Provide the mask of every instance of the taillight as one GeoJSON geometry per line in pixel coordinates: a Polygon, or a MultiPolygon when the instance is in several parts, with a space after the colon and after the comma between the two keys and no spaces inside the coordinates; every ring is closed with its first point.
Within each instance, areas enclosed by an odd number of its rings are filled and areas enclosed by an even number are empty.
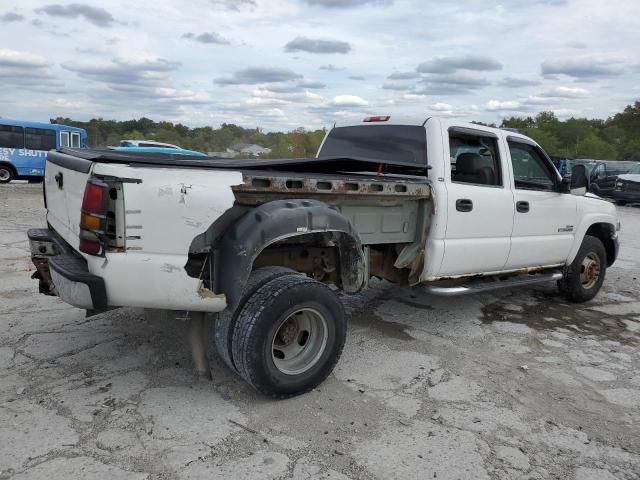
{"type": "Polygon", "coordinates": [[[99,256],[104,254],[104,247],[105,243],[104,238],[106,223],[106,212],[108,185],[100,180],[94,179],[89,179],[86,185],[81,209],[80,228],[80,237],[79,250],[88,254],[99,256]]]}
{"type": "Polygon", "coordinates": [[[373,116],[367,117],[363,119],[363,122],[385,122],[389,120],[390,116],[386,115],[388,116],[373,116]]]}
{"type": "Polygon", "coordinates": [[[102,185],[93,180],[89,180],[86,185],[83,199],[82,208],[85,212],[92,214],[102,214],[104,209],[103,207],[106,194],[106,185],[102,185]]]}

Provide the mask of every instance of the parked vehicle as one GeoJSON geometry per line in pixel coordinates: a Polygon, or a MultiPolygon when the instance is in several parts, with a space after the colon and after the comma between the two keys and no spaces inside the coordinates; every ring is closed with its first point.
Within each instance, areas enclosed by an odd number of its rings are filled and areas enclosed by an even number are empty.
{"type": "Polygon", "coordinates": [[[309,391],[329,376],[343,349],[347,326],[343,307],[336,292],[355,293],[367,286],[371,276],[411,286],[422,284],[430,293],[448,296],[557,280],[564,297],[573,302],[589,301],[599,292],[607,269],[617,259],[619,223],[614,205],[586,192],[586,167],[574,167],[571,182],[561,177],[544,151],[528,136],[483,126],[435,118],[410,122],[392,122],[389,116],[368,118],[361,124],[336,126],[328,132],[315,159],[177,159],[167,155],[150,157],[120,152],[64,149],[49,156],[45,184],[48,227],[28,231],[41,292],[57,295],[69,304],[92,311],[122,306],[189,311],[193,356],[199,372],[207,372],[201,333],[206,313],[216,313],[214,345],[226,364],[260,392],[279,399],[309,391]]]}
{"type": "Polygon", "coordinates": [[[166,143],[147,140],[120,140],[120,147],[131,147],[154,148],[182,149],[178,146],[173,144],[166,143]]]}
{"type": "Polygon", "coordinates": [[[15,179],[25,179],[31,181],[39,181],[43,178],[46,160],[48,151],[59,147],[86,148],[87,132],[83,129],[63,125],[5,119],[0,118],[0,183],[7,183],[15,179]]]}
{"type": "Polygon", "coordinates": [[[179,148],[151,147],[140,147],[133,146],[129,147],[108,147],[112,150],[120,152],[126,152],[140,154],[165,154],[176,155],[199,156],[206,157],[207,155],[203,153],[196,151],[179,148]]]}
{"type": "Polygon", "coordinates": [[[625,205],[632,202],[640,202],[640,163],[636,163],[634,167],[626,174],[620,175],[617,177],[613,197],[618,205],[625,205]]]}
{"type": "Polygon", "coordinates": [[[604,197],[613,197],[617,178],[621,175],[628,173],[636,164],[635,162],[615,161],[596,161],[589,164],[590,174],[590,186],[589,191],[597,195],[604,197]]]}

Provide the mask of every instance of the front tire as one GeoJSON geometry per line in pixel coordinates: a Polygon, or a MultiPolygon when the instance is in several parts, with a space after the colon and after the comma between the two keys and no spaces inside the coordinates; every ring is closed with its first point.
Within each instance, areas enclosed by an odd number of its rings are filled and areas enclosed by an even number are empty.
{"type": "Polygon", "coordinates": [[[3,184],[11,182],[14,178],[14,173],[11,167],[9,167],[5,165],[0,165],[0,184],[3,184]]]}
{"type": "Polygon", "coordinates": [[[342,352],[346,337],[347,325],[343,306],[336,294],[324,284],[312,279],[298,275],[286,275],[272,280],[261,287],[250,297],[239,313],[234,330],[232,344],[233,360],[238,372],[246,381],[263,394],[280,399],[295,396],[309,391],[324,381],[334,368],[342,352]]]}
{"type": "Polygon", "coordinates": [[[584,239],[580,248],[573,262],[565,271],[563,279],[558,282],[560,290],[568,301],[578,303],[589,301],[597,295],[604,281],[607,267],[606,249],[599,238],[587,235],[584,239]]]}

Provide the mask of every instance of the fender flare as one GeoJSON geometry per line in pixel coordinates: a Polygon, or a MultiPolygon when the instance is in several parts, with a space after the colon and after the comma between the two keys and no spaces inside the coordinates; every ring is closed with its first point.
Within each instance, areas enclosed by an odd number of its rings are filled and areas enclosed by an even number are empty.
{"type": "Polygon", "coordinates": [[[333,232],[335,244],[339,247],[340,257],[342,288],[346,293],[354,293],[360,290],[364,283],[365,261],[360,239],[358,234],[349,221],[337,209],[317,200],[278,200],[263,204],[248,212],[232,225],[220,239],[215,262],[214,285],[222,291],[216,292],[225,294],[228,305],[232,308],[236,308],[255,260],[266,247],[284,239],[307,234],[333,232]]]}
{"type": "Polygon", "coordinates": [[[586,234],[590,227],[596,224],[606,224],[610,225],[613,232],[615,232],[616,226],[616,218],[606,214],[591,214],[586,216],[578,227],[574,236],[574,243],[570,251],[565,264],[569,265],[573,262],[582,244],[582,242],[586,234]]]}

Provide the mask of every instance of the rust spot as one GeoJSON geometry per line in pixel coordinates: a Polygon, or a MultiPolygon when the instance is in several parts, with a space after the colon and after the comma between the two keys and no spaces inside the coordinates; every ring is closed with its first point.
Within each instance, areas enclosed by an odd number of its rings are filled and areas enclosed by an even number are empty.
{"type": "Polygon", "coordinates": [[[254,205],[264,203],[272,199],[274,193],[279,194],[279,198],[299,198],[301,194],[309,198],[314,198],[325,201],[331,201],[354,195],[360,196],[364,195],[392,199],[426,199],[431,197],[431,190],[426,181],[419,181],[385,177],[367,178],[346,176],[339,178],[312,178],[307,175],[273,175],[247,173],[243,175],[243,183],[233,187],[234,194],[242,196],[243,203],[254,205]]]}

